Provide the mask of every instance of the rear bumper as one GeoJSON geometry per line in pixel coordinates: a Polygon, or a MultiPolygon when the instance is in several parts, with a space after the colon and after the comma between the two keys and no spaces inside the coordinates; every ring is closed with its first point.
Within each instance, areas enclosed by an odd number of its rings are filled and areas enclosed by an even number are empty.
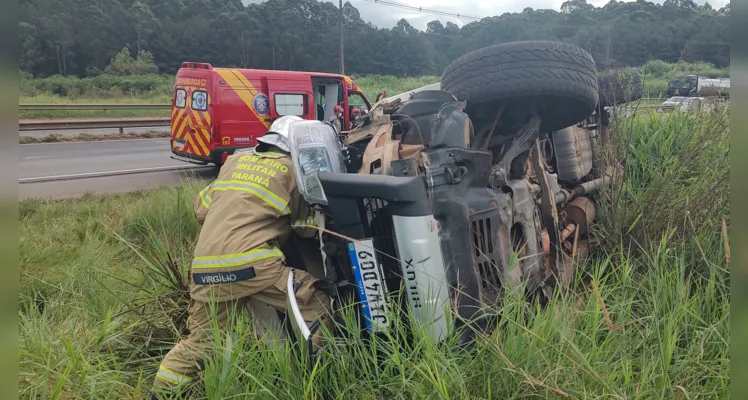
{"type": "MultiPolygon", "coordinates": [[[[444,260],[438,224],[433,215],[429,197],[422,177],[400,177],[381,175],[342,174],[319,171],[319,178],[325,194],[332,219],[338,233],[359,241],[371,240],[376,251],[387,256],[381,258],[380,275],[385,279],[386,287],[395,288],[404,284],[408,306],[414,318],[424,326],[428,335],[438,341],[446,337],[452,324],[452,317],[446,312],[450,304],[447,265],[444,260]]],[[[358,296],[364,307],[369,303],[360,295],[369,291],[361,282],[359,277],[355,277],[358,296]]],[[[362,262],[361,266],[350,264],[353,274],[367,269],[362,262]]],[[[368,260],[376,260],[378,256],[369,256],[368,260]]],[[[352,249],[354,259],[358,250],[352,249]]],[[[348,241],[345,246],[354,245],[348,241]]]]}
{"type": "Polygon", "coordinates": [[[225,158],[233,154],[237,150],[238,150],[250,147],[248,146],[244,147],[216,147],[211,154],[212,162],[217,165],[221,165],[225,162],[225,158]]]}
{"type": "Polygon", "coordinates": [[[204,157],[189,153],[177,150],[173,148],[171,150],[174,158],[188,163],[207,164],[212,163],[216,165],[222,165],[227,157],[232,154],[237,150],[242,149],[247,147],[216,147],[208,157],[204,157]]]}
{"type": "Polygon", "coordinates": [[[172,148],[171,152],[173,154],[172,158],[182,161],[194,164],[202,164],[204,165],[212,162],[212,157],[203,157],[199,156],[189,153],[177,150],[172,148]]]}

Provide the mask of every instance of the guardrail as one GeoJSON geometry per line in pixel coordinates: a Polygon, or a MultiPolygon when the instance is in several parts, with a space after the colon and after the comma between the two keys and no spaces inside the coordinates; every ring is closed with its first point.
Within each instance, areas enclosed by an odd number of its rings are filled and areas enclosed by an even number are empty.
{"type": "MultiPolygon", "coordinates": [[[[117,128],[121,134],[125,128],[170,126],[170,117],[143,117],[139,118],[80,119],[46,120],[19,120],[19,131],[66,130],[107,129],[117,128]]],[[[23,111],[40,110],[168,110],[172,105],[164,104],[20,104],[18,109],[23,111]]],[[[639,104],[637,108],[641,110],[652,109],[662,109],[661,105],[645,104],[639,104]]],[[[656,99],[641,99],[637,101],[651,101],[656,99]]]]}
{"type": "Polygon", "coordinates": [[[118,128],[121,134],[124,128],[170,126],[171,122],[169,117],[152,117],[148,118],[119,118],[103,119],[81,120],[68,119],[60,120],[19,120],[19,131],[63,130],[74,130],[118,128]]]}
{"type": "Polygon", "coordinates": [[[167,104],[19,104],[19,111],[56,110],[101,110],[105,111],[110,110],[167,110],[171,108],[171,105],[167,104]]]}

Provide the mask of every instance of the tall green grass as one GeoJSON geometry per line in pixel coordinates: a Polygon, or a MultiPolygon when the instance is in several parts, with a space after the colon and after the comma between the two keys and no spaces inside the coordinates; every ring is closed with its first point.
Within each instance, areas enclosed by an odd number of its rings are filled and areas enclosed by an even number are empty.
{"type": "Polygon", "coordinates": [[[698,251],[690,261],[693,267],[707,268],[700,253],[716,251],[722,217],[729,221],[730,208],[729,197],[729,105],[708,113],[689,113],[678,110],[671,113],[639,113],[632,117],[613,119],[611,151],[622,164],[625,179],[600,195],[598,237],[607,240],[605,248],[622,243],[628,248],[648,252],[653,243],[657,243],[661,234],[667,231],[673,238],[693,244],[689,248],[698,251]]]}
{"type": "MultiPolygon", "coordinates": [[[[131,96],[118,95],[110,98],[92,97],[77,97],[73,98],[47,94],[41,94],[34,96],[20,96],[18,104],[100,104],[104,105],[113,104],[149,104],[166,105],[170,104],[170,95],[166,94],[157,95],[131,96]]],[[[78,118],[104,118],[127,117],[170,116],[170,109],[162,110],[32,110],[19,112],[21,119],[33,119],[78,118]]]]}
{"type": "MultiPolygon", "coordinates": [[[[729,219],[729,187],[726,183],[729,130],[725,112],[711,115],[649,114],[614,121],[608,153],[617,155],[626,179],[597,195],[599,217],[593,229],[600,244],[579,267],[578,290],[557,297],[543,310],[507,294],[499,328],[464,351],[457,350],[451,338],[441,346],[431,341],[417,325],[412,342],[405,344],[388,336],[366,344],[355,335],[332,341],[311,372],[298,368],[290,345],[254,339],[247,318],[239,317],[226,332],[215,332],[215,354],[208,361],[202,381],[192,389],[192,398],[445,398],[493,399],[498,398],[727,398],[730,379],[729,269],[725,265],[725,243],[718,226],[723,215],[729,219]]],[[[22,398],[145,398],[163,354],[177,341],[185,317],[184,275],[199,228],[191,215],[192,199],[204,183],[195,181],[180,188],[61,201],[27,200],[20,203],[21,240],[20,355],[19,389],[22,398]]]]}
{"type": "Polygon", "coordinates": [[[640,71],[645,71],[655,78],[670,78],[674,76],[691,74],[715,78],[730,78],[730,73],[729,68],[716,68],[713,64],[700,62],[700,63],[679,62],[675,63],[668,63],[661,60],[653,60],[640,67],[640,71]]]}

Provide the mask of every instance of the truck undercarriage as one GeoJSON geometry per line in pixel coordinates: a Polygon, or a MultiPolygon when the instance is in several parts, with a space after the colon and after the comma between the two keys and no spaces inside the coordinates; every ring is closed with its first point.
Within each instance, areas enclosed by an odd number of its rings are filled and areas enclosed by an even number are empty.
{"type": "MultiPolygon", "coordinates": [[[[332,172],[327,166],[298,177],[317,189],[317,195],[307,196],[321,215],[319,275],[330,283],[334,313],[353,305],[360,318],[360,328],[367,336],[390,329],[393,308],[407,310],[402,316],[426,325],[426,332],[437,341],[456,333],[463,344],[472,341],[477,331],[491,330],[507,291],[544,303],[558,290],[569,288],[574,284],[575,267],[594,241],[589,232],[595,217],[595,191],[618,177],[617,168],[606,166],[597,150],[599,142],[607,139],[607,112],[598,105],[598,89],[592,57],[574,46],[551,42],[518,42],[483,49],[455,61],[442,78],[441,90],[422,90],[407,98],[384,99],[375,105],[365,123],[344,138],[341,153],[326,158],[343,160],[348,173],[332,172]],[[475,57],[497,59],[476,71],[475,57]],[[516,61],[513,71],[500,62],[508,56],[516,61]],[[514,87],[517,79],[526,84],[521,88],[514,87]],[[486,79],[492,80],[488,91],[484,90],[486,79]]],[[[290,290],[288,313],[297,339],[308,349],[310,330],[294,314],[295,298],[290,290]]],[[[293,275],[289,276],[289,289],[293,289],[293,275]]]]}

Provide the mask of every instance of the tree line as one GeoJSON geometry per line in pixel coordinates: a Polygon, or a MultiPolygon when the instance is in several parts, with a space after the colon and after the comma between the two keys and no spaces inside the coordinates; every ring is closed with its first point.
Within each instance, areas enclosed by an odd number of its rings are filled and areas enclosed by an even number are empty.
{"type": "MultiPolygon", "coordinates": [[[[338,8],[332,3],[313,0],[272,0],[245,6],[238,0],[21,0],[20,37],[20,69],[38,78],[55,75],[92,76],[131,69],[111,67],[128,54],[139,56],[156,65],[160,73],[174,73],[184,61],[211,62],[214,66],[339,72],[338,8]]],[[[507,13],[458,26],[453,23],[430,22],[425,30],[417,30],[402,18],[393,28],[382,28],[365,21],[356,8],[346,1],[343,8],[346,74],[372,74],[406,76],[439,75],[448,63],[467,52],[497,43],[521,40],[554,40],[570,42],[585,48],[594,56],[599,68],[642,65],[649,60],[705,62],[721,67],[729,66],[730,56],[728,33],[729,4],[717,11],[708,4],[698,5],[691,0],[667,0],[661,5],[649,1],[619,2],[613,0],[601,7],[596,7],[583,0],[568,0],[559,11],[526,9],[519,13],[507,13]]]]}

